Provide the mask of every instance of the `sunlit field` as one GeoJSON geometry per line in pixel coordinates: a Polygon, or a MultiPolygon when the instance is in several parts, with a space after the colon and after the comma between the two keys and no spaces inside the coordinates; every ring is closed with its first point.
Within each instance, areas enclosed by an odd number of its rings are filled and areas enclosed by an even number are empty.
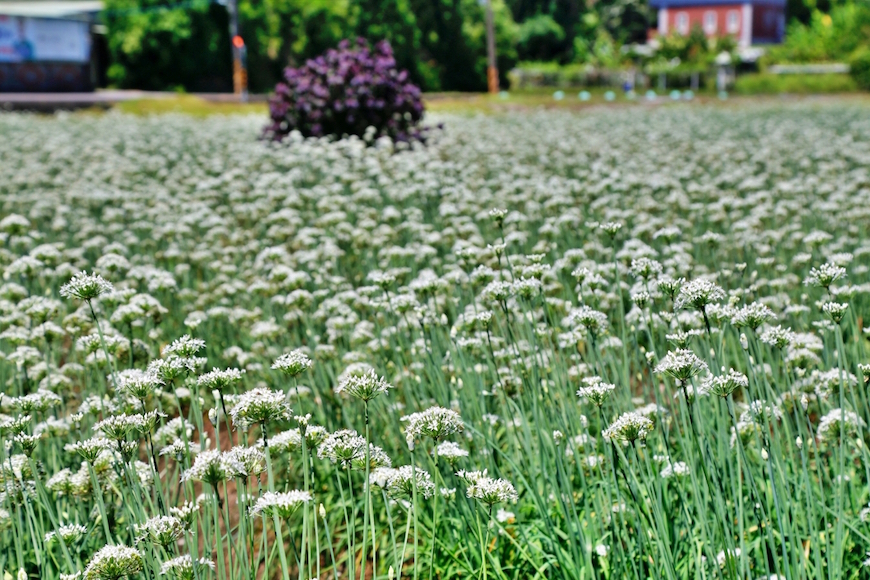
{"type": "Polygon", "coordinates": [[[826,580],[870,578],[870,350],[864,324],[870,306],[870,106],[856,102],[667,106],[434,117],[428,146],[289,140],[277,146],[258,139],[266,116],[98,115],[0,116],[0,461],[0,568],[5,579],[84,580],[433,579],[589,580],[656,579],[826,580]]]}

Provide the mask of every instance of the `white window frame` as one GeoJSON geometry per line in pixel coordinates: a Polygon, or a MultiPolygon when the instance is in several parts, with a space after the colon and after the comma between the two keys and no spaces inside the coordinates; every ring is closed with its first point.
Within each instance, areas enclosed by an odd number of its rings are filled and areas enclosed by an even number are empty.
{"type": "Polygon", "coordinates": [[[703,20],[703,28],[704,32],[708,35],[713,35],[717,33],[718,29],[718,15],[716,11],[712,10],[709,10],[704,13],[703,20]]]}
{"type": "Polygon", "coordinates": [[[726,32],[729,34],[737,34],[740,29],[740,12],[737,10],[728,10],[726,18],[726,32]]]}
{"type": "Polygon", "coordinates": [[[686,12],[677,12],[675,16],[675,29],[677,33],[684,36],[688,35],[690,30],[690,23],[689,14],[686,12]]]}

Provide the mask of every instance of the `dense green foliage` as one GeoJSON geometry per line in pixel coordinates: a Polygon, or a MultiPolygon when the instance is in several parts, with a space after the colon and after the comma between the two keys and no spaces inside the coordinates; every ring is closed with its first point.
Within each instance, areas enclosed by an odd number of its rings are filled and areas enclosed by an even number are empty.
{"type": "Polygon", "coordinates": [[[205,0],[192,0],[182,9],[164,10],[165,0],[106,0],[105,21],[109,31],[108,38],[111,63],[108,73],[110,81],[118,86],[154,90],[181,88],[196,91],[226,90],[230,81],[231,67],[227,12],[224,7],[205,0]]]}
{"type": "MultiPolygon", "coordinates": [[[[485,10],[478,0],[410,0],[420,28],[422,53],[421,60],[433,73],[423,85],[424,90],[486,90],[485,10]]],[[[515,46],[517,30],[509,9],[502,0],[493,0],[493,7],[499,70],[502,81],[506,82],[508,70],[518,61],[515,46]]]]}
{"type": "Polygon", "coordinates": [[[854,52],[849,62],[851,68],[850,73],[856,84],[863,90],[870,90],[870,47],[865,47],[854,52]]]}
{"type": "MultiPolygon", "coordinates": [[[[485,90],[486,52],[485,48],[484,5],[478,0],[240,0],[241,33],[247,43],[250,87],[255,92],[272,90],[285,66],[298,66],[344,40],[361,36],[372,42],[387,39],[393,47],[399,67],[409,71],[413,81],[426,90],[485,90]]],[[[112,63],[109,78],[116,86],[154,89],[227,90],[231,87],[226,8],[212,0],[185,0],[177,4],[161,0],[106,0],[106,14],[112,63]]],[[[657,14],[642,0],[493,0],[499,70],[503,86],[518,60],[586,65],[612,70],[639,66],[625,46],[645,42],[648,30],[655,27],[657,14]]],[[[768,62],[845,61],[870,38],[870,7],[858,0],[789,0],[788,13],[790,20],[786,44],[772,50],[768,62]]],[[[667,69],[676,57],[686,69],[703,70],[731,38],[704,47],[703,33],[697,30],[684,37],[669,35],[662,50],[654,57],[656,70],[667,69]]]]}
{"type": "MultiPolygon", "coordinates": [[[[399,67],[410,72],[412,80],[427,89],[485,90],[486,51],[485,46],[484,9],[476,0],[241,0],[239,4],[241,34],[246,41],[250,88],[257,93],[271,90],[280,79],[284,66],[301,64],[335,46],[343,39],[361,36],[373,41],[388,39],[393,47],[399,67]]],[[[111,58],[110,81],[120,87],[156,89],[182,88],[193,91],[230,89],[230,52],[228,38],[228,20],[225,7],[205,0],[194,0],[167,7],[165,0],[107,0],[105,17],[108,27],[111,58]]],[[[507,73],[516,61],[517,28],[506,5],[500,0],[493,0],[499,64],[505,83],[507,73]]]]}
{"type": "Polygon", "coordinates": [[[558,54],[558,49],[564,42],[566,36],[564,31],[550,15],[538,14],[523,23],[520,27],[520,35],[518,45],[521,58],[525,60],[535,60],[546,61],[555,59],[558,54]]]}
{"type": "Polygon", "coordinates": [[[870,4],[862,2],[851,2],[834,6],[829,13],[814,10],[806,24],[796,20],[788,27],[785,41],[781,46],[773,47],[770,51],[768,62],[806,63],[819,62],[846,62],[855,51],[862,47],[870,46],[870,4]]]}

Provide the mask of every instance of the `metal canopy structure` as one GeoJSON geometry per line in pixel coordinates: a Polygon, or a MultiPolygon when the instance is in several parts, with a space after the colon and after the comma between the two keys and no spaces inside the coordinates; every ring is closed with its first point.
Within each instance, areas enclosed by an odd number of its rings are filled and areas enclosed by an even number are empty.
{"type": "Polygon", "coordinates": [[[103,0],[20,0],[8,1],[0,0],[0,15],[21,17],[92,20],[103,8],[103,0]]]}
{"type": "Polygon", "coordinates": [[[0,0],[0,92],[79,92],[93,90],[95,79],[93,44],[95,22],[103,8],[102,0],[0,0]]]}

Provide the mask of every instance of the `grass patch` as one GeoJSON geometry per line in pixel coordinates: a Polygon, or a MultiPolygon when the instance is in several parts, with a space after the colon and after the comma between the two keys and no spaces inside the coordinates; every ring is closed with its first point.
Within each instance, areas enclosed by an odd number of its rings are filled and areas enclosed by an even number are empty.
{"type": "Polygon", "coordinates": [[[233,102],[221,102],[213,101],[194,95],[178,95],[158,98],[149,98],[132,100],[118,103],[115,107],[120,111],[132,114],[141,115],[172,113],[182,113],[198,117],[203,117],[218,114],[231,114],[250,113],[265,114],[267,110],[267,104],[263,102],[251,102],[247,103],[233,102]]]}
{"type": "Polygon", "coordinates": [[[741,76],[737,78],[734,92],[744,95],[781,94],[828,94],[833,93],[856,92],[858,88],[853,78],[844,74],[792,75],[777,75],[766,73],[760,73],[741,76]]]}
{"type": "MultiPolygon", "coordinates": [[[[565,90],[562,100],[554,98],[555,89],[541,88],[491,95],[484,93],[428,93],[423,96],[427,112],[464,115],[487,114],[500,114],[540,109],[583,110],[591,106],[612,105],[621,106],[637,104],[650,104],[641,92],[632,101],[620,90],[614,90],[615,99],[609,101],[605,98],[606,88],[589,88],[590,100],[583,101],[578,97],[580,90],[565,90]]],[[[268,115],[267,103],[261,102],[238,103],[214,101],[195,95],[167,95],[120,102],[113,107],[122,112],[143,116],[170,113],[181,113],[197,117],[206,117],[214,115],[249,114],[268,115]]],[[[795,75],[783,76],[760,74],[740,77],[733,95],[762,97],[779,94],[813,95],[818,94],[859,93],[854,81],[846,75],[795,75]]],[[[719,103],[714,95],[701,91],[696,94],[695,101],[719,103]]],[[[659,104],[672,104],[669,93],[661,93],[653,103],[659,104]]],[[[89,108],[90,113],[101,110],[89,108]]]]}

